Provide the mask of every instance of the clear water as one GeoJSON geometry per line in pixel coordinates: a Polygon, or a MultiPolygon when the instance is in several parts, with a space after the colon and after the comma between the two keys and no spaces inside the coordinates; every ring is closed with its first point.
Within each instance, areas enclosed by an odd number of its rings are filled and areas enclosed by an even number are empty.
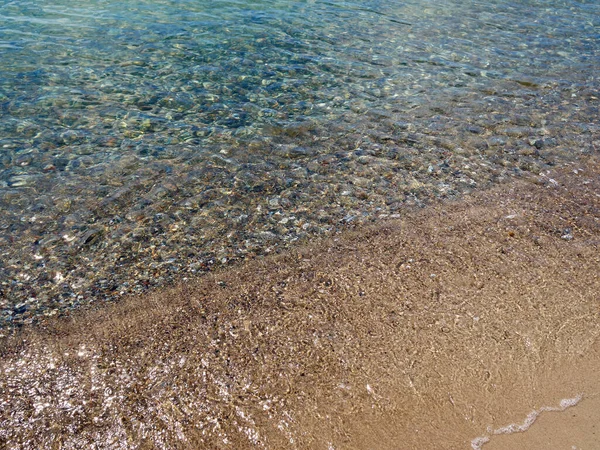
{"type": "Polygon", "coordinates": [[[598,70],[600,66],[600,5],[594,1],[359,1],[78,1],[16,1],[0,5],[0,324],[23,323],[97,299],[114,298],[233,260],[270,251],[306,236],[331,233],[350,222],[360,222],[401,213],[404,206],[481,187],[598,150],[598,70]]]}

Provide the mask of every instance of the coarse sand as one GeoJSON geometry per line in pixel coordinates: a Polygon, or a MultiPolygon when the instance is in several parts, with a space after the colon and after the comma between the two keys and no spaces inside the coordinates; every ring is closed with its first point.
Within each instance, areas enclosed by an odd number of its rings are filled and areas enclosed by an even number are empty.
{"type": "Polygon", "coordinates": [[[158,291],[93,310],[84,310],[25,329],[0,343],[0,447],[36,449],[131,448],[197,449],[245,448],[296,449],[600,449],[600,223],[600,163],[591,159],[455,200],[407,211],[402,218],[346,231],[330,239],[308,243],[278,255],[257,259],[158,291]]]}

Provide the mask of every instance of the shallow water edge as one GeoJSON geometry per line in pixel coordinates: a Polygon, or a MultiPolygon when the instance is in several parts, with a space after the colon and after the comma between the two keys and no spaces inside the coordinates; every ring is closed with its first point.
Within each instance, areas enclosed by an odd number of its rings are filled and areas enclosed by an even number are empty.
{"type": "Polygon", "coordinates": [[[89,304],[110,301],[171,284],[174,280],[293,246],[303,239],[332,235],[344,228],[404,214],[404,209],[537,174],[600,149],[597,67],[600,6],[593,0],[463,2],[456,0],[305,1],[257,0],[194,2],[130,0],[126,8],[117,0],[71,2],[66,0],[15,0],[0,7],[0,129],[0,333],[89,304]]]}
{"type": "Polygon", "coordinates": [[[532,411],[578,394],[585,400],[600,390],[595,374],[600,366],[598,304],[600,251],[600,164],[592,158],[542,175],[408,213],[401,219],[365,227],[276,255],[261,258],[144,296],[133,297],[102,309],[76,312],[71,318],[51,320],[3,341],[0,353],[0,442],[5,448],[71,448],[91,446],[106,448],[394,448],[402,441],[407,447],[445,449],[470,448],[473,438],[523,419],[532,411]]]}

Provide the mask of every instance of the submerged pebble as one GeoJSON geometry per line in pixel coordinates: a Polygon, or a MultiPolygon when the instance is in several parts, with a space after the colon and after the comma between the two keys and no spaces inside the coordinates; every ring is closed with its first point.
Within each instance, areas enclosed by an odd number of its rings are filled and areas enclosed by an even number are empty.
{"type": "MultiPolygon", "coordinates": [[[[381,1],[369,12],[357,2],[308,5],[300,16],[281,1],[272,12],[249,24],[245,9],[220,2],[154,6],[151,15],[145,8],[122,11],[114,1],[92,12],[82,5],[76,27],[27,20],[34,14],[24,2],[13,2],[4,9],[0,24],[9,23],[7,38],[20,43],[24,34],[39,36],[11,50],[0,79],[0,335],[39,316],[57,314],[93,301],[111,299],[171,282],[179,277],[282,248],[308,236],[325,235],[383,217],[397,217],[407,205],[418,206],[542,170],[598,150],[599,138],[594,20],[600,13],[592,4],[575,19],[569,6],[554,5],[552,20],[539,15],[537,7],[500,2],[484,7],[457,1],[423,8],[421,2],[399,4],[381,1]],[[557,58],[542,44],[541,33],[562,41],[565,55],[557,58]],[[211,21],[189,20],[207,15],[210,7],[211,21]]],[[[49,3],[43,0],[39,6],[42,16],[49,3]]]]}

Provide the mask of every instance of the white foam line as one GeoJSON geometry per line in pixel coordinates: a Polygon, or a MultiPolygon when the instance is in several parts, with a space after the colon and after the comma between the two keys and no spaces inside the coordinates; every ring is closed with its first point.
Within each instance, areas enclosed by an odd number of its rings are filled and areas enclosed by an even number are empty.
{"type": "Polygon", "coordinates": [[[580,394],[574,397],[561,400],[558,407],[551,407],[545,406],[528,414],[523,423],[519,424],[511,424],[494,430],[489,428],[488,429],[488,435],[477,437],[471,441],[472,450],[481,450],[484,445],[490,441],[492,435],[510,434],[527,431],[533,424],[541,413],[546,412],[561,412],[570,407],[577,405],[582,400],[582,395],[580,394]]]}

